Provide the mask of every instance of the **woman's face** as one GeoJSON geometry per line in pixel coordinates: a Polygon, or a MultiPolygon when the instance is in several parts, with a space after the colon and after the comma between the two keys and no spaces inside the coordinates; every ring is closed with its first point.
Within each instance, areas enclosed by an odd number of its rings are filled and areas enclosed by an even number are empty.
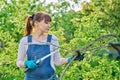
{"type": "Polygon", "coordinates": [[[36,26],[37,24],[36,29],[44,33],[48,33],[48,32],[50,29],[50,23],[48,21],[46,24],[45,19],[41,20],[43,21],[37,22],[36,26]]]}

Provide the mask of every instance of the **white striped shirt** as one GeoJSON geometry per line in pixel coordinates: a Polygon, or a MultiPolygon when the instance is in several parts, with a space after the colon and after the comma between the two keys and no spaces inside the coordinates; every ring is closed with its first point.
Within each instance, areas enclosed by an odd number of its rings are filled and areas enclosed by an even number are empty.
{"type": "MultiPolygon", "coordinates": [[[[61,65],[61,62],[63,58],[61,58],[59,51],[59,45],[57,37],[54,35],[52,35],[51,43],[49,43],[50,45],[50,51],[52,51],[56,49],[57,49],[55,53],[56,54],[51,55],[51,59],[50,63],[54,70],[55,70],[54,64],[57,65],[61,65]]],[[[26,57],[26,53],[28,48],[29,43],[28,42],[28,36],[24,37],[20,40],[19,48],[18,49],[18,53],[17,62],[16,63],[19,68],[20,66],[20,64],[22,61],[23,63],[26,57]]],[[[31,45],[32,44],[46,44],[47,43],[47,39],[40,41],[36,41],[32,39],[31,45]]]]}

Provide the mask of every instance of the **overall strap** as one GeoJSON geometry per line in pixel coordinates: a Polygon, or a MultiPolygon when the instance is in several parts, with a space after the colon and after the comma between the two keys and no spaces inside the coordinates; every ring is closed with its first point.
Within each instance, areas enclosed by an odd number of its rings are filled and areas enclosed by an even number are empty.
{"type": "Polygon", "coordinates": [[[31,42],[32,42],[32,35],[28,35],[28,43],[31,42]]]}
{"type": "Polygon", "coordinates": [[[47,42],[51,42],[52,36],[53,35],[48,34],[47,41],[47,42]]]}

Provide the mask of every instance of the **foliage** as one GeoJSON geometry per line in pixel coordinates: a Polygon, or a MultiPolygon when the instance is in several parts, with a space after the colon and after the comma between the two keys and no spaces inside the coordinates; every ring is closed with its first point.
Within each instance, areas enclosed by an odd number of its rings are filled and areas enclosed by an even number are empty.
{"type": "MultiPolygon", "coordinates": [[[[60,47],[61,56],[66,57],[66,58],[72,55],[75,50],[79,50],[83,47],[87,45],[92,41],[102,35],[110,33],[116,33],[117,36],[120,36],[120,30],[119,32],[120,26],[120,9],[120,1],[118,0],[107,0],[109,1],[103,0],[93,0],[89,3],[83,2],[82,5],[82,10],[77,12],[73,10],[67,10],[70,5],[66,0],[62,1],[59,3],[51,3],[47,5],[43,4],[45,0],[42,2],[38,0],[25,0],[27,1],[19,0],[11,0],[11,3],[7,3],[7,1],[3,0],[1,0],[0,3],[0,43],[3,43],[3,46],[0,45],[0,79],[3,80],[23,80],[24,76],[24,70],[20,69],[16,66],[16,62],[18,46],[20,39],[22,38],[25,25],[25,21],[28,14],[31,15],[35,12],[43,10],[49,12],[53,18],[53,21],[51,25],[51,29],[50,33],[56,35],[58,38],[59,42],[61,49],[60,47]],[[52,11],[56,9],[56,12],[52,11]],[[53,8],[53,10],[50,9],[53,8]]],[[[90,50],[86,52],[86,55],[84,60],[79,62],[78,61],[74,61],[73,65],[71,65],[64,76],[63,80],[90,80],[88,79],[95,80],[119,80],[120,78],[120,61],[108,58],[107,55],[99,56],[94,56],[90,54],[95,53],[91,50],[90,50]]],[[[66,65],[62,66],[57,66],[56,69],[57,76],[60,77],[62,71],[66,65]]],[[[93,48],[97,46],[99,46],[103,41],[108,42],[113,38],[109,38],[94,44],[93,48]]],[[[97,49],[96,54],[102,49],[104,49],[104,44],[103,46],[97,49]]],[[[81,4],[76,1],[78,0],[73,0],[78,4],[81,4]]]]}
{"type": "Polygon", "coordinates": [[[120,78],[119,74],[120,74],[119,68],[120,69],[118,66],[119,66],[119,62],[114,60],[109,59],[107,56],[108,55],[103,55],[102,57],[96,56],[92,56],[92,57],[90,56],[85,58],[82,62],[78,62],[74,63],[72,67],[70,67],[70,68],[66,73],[66,75],[69,75],[64,77],[66,78],[63,79],[68,80],[71,78],[73,79],[71,80],[76,80],[76,78],[80,80],[90,80],[88,79],[93,80],[98,80],[96,79],[103,80],[119,80],[120,78]]]}

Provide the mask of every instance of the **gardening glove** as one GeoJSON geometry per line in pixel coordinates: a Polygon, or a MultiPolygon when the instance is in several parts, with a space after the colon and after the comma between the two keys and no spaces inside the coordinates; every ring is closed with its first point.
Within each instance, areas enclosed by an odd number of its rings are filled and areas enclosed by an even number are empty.
{"type": "Polygon", "coordinates": [[[24,66],[26,66],[26,68],[33,69],[37,67],[37,65],[34,60],[27,60],[24,62],[24,66]]]}
{"type": "Polygon", "coordinates": [[[78,50],[76,51],[75,52],[72,57],[70,57],[68,58],[68,62],[70,62],[74,56],[76,56],[74,60],[79,60],[80,61],[84,59],[84,54],[83,54],[78,50]]]}

